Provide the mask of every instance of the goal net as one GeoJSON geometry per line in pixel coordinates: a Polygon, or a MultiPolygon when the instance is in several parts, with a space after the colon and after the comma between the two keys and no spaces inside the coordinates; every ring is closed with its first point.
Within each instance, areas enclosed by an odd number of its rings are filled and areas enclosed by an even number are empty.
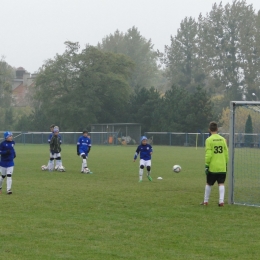
{"type": "Polygon", "coordinates": [[[229,192],[228,199],[230,204],[236,204],[252,206],[260,206],[260,102],[250,101],[245,102],[243,101],[230,101],[230,118],[229,141],[229,164],[228,168],[229,184],[229,192]]]}

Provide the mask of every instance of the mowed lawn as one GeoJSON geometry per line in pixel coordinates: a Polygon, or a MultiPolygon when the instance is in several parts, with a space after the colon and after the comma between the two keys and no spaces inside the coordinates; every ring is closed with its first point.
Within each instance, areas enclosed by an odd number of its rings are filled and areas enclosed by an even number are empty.
{"type": "Polygon", "coordinates": [[[152,183],[145,176],[142,183],[138,182],[139,161],[133,162],[136,146],[93,146],[88,161],[89,167],[94,174],[80,174],[81,160],[76,154],[76,145],[62,145],[62,158],[66,173],[41,171],[41,165],[48,163],[48,145],[28,145],[16,144],[17,157],[13,178],[13,195],[6,195],[6,179],[3,186],[3,193],[0,197],[0,259],[16,260],[67,259],[145,259],[149,260],[156,259],[259,259],[260,251],[260,231],[259,224],[260,208],[227,204],[228,183],[226,183],[225,207],[218,208],[218,187],[213,187],[209,207],[199,206],[203,198],[205,185],[204,162],[204,148],[155,146],[152,162],[152,183]],[[177,174],[172,172],[173,164],[181,164],[182,172],[177,174]],[[162,181],[156,178],[163,177],[162,181]]]}

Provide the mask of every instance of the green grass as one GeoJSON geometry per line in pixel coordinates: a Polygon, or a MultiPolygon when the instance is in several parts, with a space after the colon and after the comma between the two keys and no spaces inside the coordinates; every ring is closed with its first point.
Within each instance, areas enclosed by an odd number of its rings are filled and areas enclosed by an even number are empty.
{"type": "MultiPolygon", "coordinates": [[[[17,155],[13,178],[13,195],[1,194],[0,199],[0,259],[16,260],[67,259],[145,259],[149,260],[158,259],[258,259],[260,253],[259,208],[224,204],[223,208],[218,208],[218,189],[216,185],[213,187],[209,207],[199,206],[203,198],[205,185],[204,164],[204,148],[198,148],[154,146],[154,153],[152,163],[152,183],[145,176],[142,183],[138,183],[138,172],[139,162],[132,162],[136,146],[93,146],[88,161],[88,165],[94,175],[80,174],[81,160],[76,154],[76,146],[63,145],[62,157],[66,172],[42,172],[39,167],[48,162],[48,145],[16,145],[17,155]],[[181,164],[182,172],[178,174],[172,172],[173,164],[181,164]],[[160,176],[164,180],[156,180],[160,176]]],[[[228,191],[226,182],[226,201],[228,191]]],[[[5,182],[2,191],[6,190],[5,182]]]]}

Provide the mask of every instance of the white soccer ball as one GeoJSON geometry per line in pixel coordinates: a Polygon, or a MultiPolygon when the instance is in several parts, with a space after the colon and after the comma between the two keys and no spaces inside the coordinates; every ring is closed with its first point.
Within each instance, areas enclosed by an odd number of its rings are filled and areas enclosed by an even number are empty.
{"type": "Polygon", "coordinates": [[[84,168],[83,171],[83,173],[89,173],[90,171],[90,169],[88,168],[84,168]]]}
{"type": "Polygon", "coordinates": [[[61,172],[65,172],[65,167],[63,166],[58,166],[57,169],[57,171],[61,172]]]}
{"type": "Polygon", "coordinates": [[[47,170],[47,166],[46,165],[42,165],[41,168],[42,172],[43,171],[47,170]]]}
{"type": "Polygon", "coordinates": [[[179,165],[175,165],[173,166],[173,170],[176,174],[177,173],[181,172],[181,166],[179,165]]]}

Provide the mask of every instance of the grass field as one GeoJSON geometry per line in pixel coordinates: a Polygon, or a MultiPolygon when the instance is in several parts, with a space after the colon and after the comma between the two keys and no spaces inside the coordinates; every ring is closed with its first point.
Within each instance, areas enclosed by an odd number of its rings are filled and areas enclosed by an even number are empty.
{"type": "Polygon", "coordinates": [[[87,163],[94,175],[80,174],[81,159],[76,155],[76,146],[63,145],[62,157],[66,172],[42,172],[39,167],[48,162],[48,145],[16,145],[17,156],[13,179],[12,195],[5,195],[6,181],[3,187],[3,193],[0,197],[0,259],[16,260],[67,259],[142,259],[146,260],[161,259],[259,259],[260,251],[260,235],[259,222],[260,208],[231,205],[227,204],[228,183],[226,183],[226,203],[224,208],[218,208],[218,189],[215,185],[212,190],[210,202],[208,207],[198,205],[203,199],[205,185],[204,164],[204,148],[199,148],[154,146],[154,153],[152,161],[152,183],[146,177],[142,183],[138,183],[138,172],[139,162],[132,162],[136,146],[93,146],[87,163]],[[172,172],[173,164],[181,164],[182,172],[178,174],[172,172]],[[160,176],[164,180],[156,180],[160,176]]]}

